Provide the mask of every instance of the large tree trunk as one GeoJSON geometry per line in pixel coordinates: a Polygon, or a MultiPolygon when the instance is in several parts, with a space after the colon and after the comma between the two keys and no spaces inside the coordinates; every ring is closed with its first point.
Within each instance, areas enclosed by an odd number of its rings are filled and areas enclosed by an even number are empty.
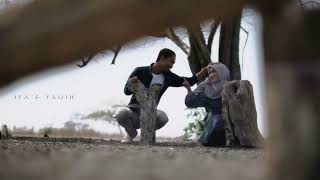
{"type": "Polygon", "coordinates": [[[140,118],[140,130],[141,128],[140,143],[143,144],[150,145],[155,143],[156,137],[155,129],[156,123],[157,101],[158,97],[161,87],[159,84],[154,84],[149,88],[151,89],[146,88],[141,82],[135,83],[129,82],[128,84],[131,91],[133,92],[137,99],[141,107],[140,115],[139,120],[140,118]]]}
{"type": "Polygon", "coordinates": [[[320,105],[320,62],[320,55],[319,51],[320,47],[320,29],[319,22],[320,12],[306,12],[302,14],[300,11],[291,7],[277,8],[272,8],[272,13],[268,11],[263,13],[264,17],[264,43],[266,60],[268,112],[270,137],[268,166],[269,174],[273,177],[268,177],[269,179],[282,180],[291,180],[320,179],[320,176],[318,171],[320,162],[320,113],[319,109],[320,105]],[[288,9],[291,9],[289,17],[288,9]]]}
{"type": "Polygon", "coordinates": [[[219,62],[220,62],[226,65],[230,71],[230,74],[231,80],[240,80],[241,78],[241,73],[239,61],[239,37],[242,12],[239,12],[235,17],[230,19],[226,18],[223,18],[222,20],[220,34],[219,55],[219,62]]]}
{"type": "Polygon", "coordinates": [[[222,93],[222,115],[225,123],[226,131],[227,146],[259,147],[263,145],[263,138],[259,131],[257,123],[257,114],[255,106],[254,97],[252,86],[250,82],[246,80],[244,81],[238,81],[234,80],[226,84],[222,93]]]}
{"type": "MultiPolygon", "coordinates": [[[[188,38],[190,46],[185,43],[175,32],[173,28],[168,28],[167,34],[166,36],[174,42],[188,57],[188,61],[191,72],[194,74],[198,73],[201,69],[206,67],[211,62],[211,52],[213,40],[217,30],[221,22],[221,18],[219,17],[215,17],[210,27],[210,30],[208,36],[207,43],[206,41],[200,24],[198,23],[192,23],[192,25],[187,25],[187,30],[188,38]]],[[[200,83],[203,80],[205,79],[200,79],[200,83]]]]}
{"type": "Polygon", "coordinates": [[[193,74],[194,74],[198,73],[201,69],[205,67],[211,62],[210,53],[206,45],[205,39],[201,28],[199,23],[199,25],[188,28],[188,35],[190,46],[190,51],[188,56],[188,60],[190,68],[193,74]]]}

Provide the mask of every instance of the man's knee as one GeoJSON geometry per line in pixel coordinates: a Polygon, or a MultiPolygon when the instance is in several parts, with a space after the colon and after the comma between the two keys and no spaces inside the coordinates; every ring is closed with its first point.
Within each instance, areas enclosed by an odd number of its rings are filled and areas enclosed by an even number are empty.
{"type": "Polygon", "coordinates": [[[169,121],[167,114],[163,111],[161,110],[157,110],[156,123],[156,129],[160,129],[161,128],[169,121]]]}
{"type": "Polygon", "coordinates": [[[130,115],[132,113],[130,109],[128,108],[123,108],[118,111],[116,112],[115,113],[113,116],[121,126],[125,127],[128,126],[130,115]]]}

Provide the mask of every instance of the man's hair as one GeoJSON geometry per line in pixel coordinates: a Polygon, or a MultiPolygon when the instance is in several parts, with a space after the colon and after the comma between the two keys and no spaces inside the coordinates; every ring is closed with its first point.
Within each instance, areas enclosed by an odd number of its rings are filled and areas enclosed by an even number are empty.
{"type": "Polygon", "coordinates": [[[177,55],[174,53],[175,52],[167,48],[165,48],[161,50],[160,51],[156,61],[157,63],[160,59],[162,55],[164,58],[172,57],[174,57],[177,55]]]}

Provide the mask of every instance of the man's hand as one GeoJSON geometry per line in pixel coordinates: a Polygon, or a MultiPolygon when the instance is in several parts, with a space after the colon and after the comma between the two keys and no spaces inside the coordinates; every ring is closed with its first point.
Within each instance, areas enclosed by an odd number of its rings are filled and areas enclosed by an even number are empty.
{"type": "Polygon", "coordinates": [[[190,89],[190,85],[189,82],[185,79],[187,78],[184,78],[184,82],[182,84],[184,87],[188,89],[189,87],[190,89]]]}
{"type": "Polygon", "coordinates": [[[183,86],[187,89],[189,95],[191,92],[193,91],[191,90],[189,82],[185,79],[187,78],[184,78],[183,86]]]}
{"type": "Polygon", "coordinates": [[[129,95],[130,95],[134,92],[134,88],[138,87],[138,82],[140,82],[140,81],[137,76],[135,76],[133,77],[128,79],[126,84],[126,88],[127,87],[129,92],[126,93],[129,95]]]}
{"type": "Polygon", "coordinates": [[[133,76],[135,77],[129,78],[128,82],[135,84],[139,82],[140,81],[137,76],[133,76]]]}
{"type": "Polygon", "coordinates": [[[208,70],[208,66],[204,67],[206,68],[201,69],[201,71],[196,74],[198,81],[200,82],[203,81],[207,76],[208,72],[207,68],[208,70]]]}

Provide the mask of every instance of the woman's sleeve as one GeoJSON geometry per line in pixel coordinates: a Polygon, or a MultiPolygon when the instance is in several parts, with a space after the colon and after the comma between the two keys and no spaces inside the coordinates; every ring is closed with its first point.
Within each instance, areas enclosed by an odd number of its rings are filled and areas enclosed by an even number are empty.
{"type": "Polygon", "coordinates": [[[209,98],[205,97],[204,93],[201,92],[197,93],[192,92],[192,93],[186,96],[185,99],[185,105],[190,108],[205,107],[210,107],[211,103],[210,102],[211,100],[209,98]]]}
{"type": "Polygon", "coordinates": [[[203,93],[205,89],[206,81],[205,79],[204,81],[203,81],[197,85],[196,89],[192,92],[196,93],[203,93]]]}

